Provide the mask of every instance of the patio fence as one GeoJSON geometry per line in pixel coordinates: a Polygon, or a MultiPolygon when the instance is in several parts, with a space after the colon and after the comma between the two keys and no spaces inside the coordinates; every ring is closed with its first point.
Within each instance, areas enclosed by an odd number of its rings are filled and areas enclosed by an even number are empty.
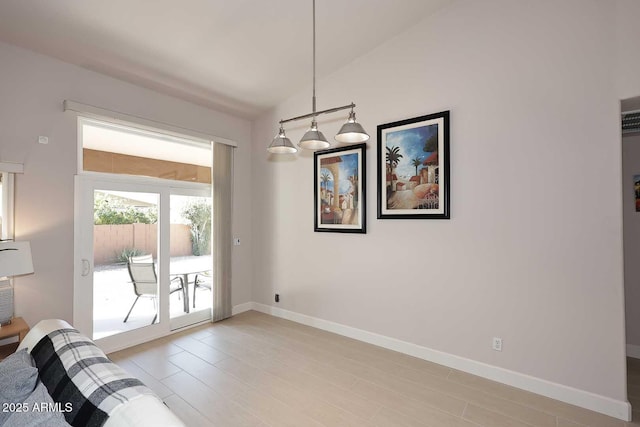
{"type": "MultiPolygon", "coordinates": [[[[94,225],[94,265],[115,263],[117,257],[123,250],[135,248],[145,253],[150,253],[157,260],[157,224],[122,224],[118,225],[94,225]]],[[[193,255],[190,229],[188,225],[180,224],[170,224],[170,256],[188,256],[193,255]]]]}

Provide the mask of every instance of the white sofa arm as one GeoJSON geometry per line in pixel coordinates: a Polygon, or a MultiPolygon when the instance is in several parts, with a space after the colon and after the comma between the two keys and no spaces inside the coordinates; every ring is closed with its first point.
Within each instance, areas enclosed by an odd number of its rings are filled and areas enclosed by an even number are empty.
{"type": "Polygon", "coordinates": [[[143,395],[138,398],[133,400],[117,409],[108,419],[102,427],[185,427],[185,425],[160,399],[147,395],[143,395]]]}
{"type": "Polygon", "coordinates": [[[43,320],[38,323],[32,328],[30,330],[20,344],[17,350],[27,348],[29,353],[40,340],[42,338],[57,329],[72,328],[66,321],[58,319],[46,319],[48,320],[43,320]]]}

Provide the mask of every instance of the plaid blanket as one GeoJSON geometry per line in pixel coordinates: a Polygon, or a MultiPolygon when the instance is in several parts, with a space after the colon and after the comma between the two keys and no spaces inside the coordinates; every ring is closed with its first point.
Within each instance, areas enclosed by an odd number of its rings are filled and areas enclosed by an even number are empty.
{"type": "Polygon", "coordinates": [[[145,394],[155,394],[138,379],[133,378],[107,358],[105,354],[91,341],[74,329],[58,329],[43,337],[34,347],[31,352],[39,372],[39,376],[55,402],[59,402],[67,422],[73,426],[102,426],[114,410],[135,397],[145,394]]]}

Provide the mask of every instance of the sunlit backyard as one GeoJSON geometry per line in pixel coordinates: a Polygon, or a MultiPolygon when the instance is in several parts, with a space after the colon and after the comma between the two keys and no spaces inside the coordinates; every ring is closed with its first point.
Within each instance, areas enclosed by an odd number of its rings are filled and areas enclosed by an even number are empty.
{"type": "Polygon", "coordinates": [[[212,264],[210,238],[211,204],[209,197],[170,195],[169,250],[169,279],[160,277],[158,254],[159,249],[158,194],[150,193],[96,190],[94,197],[93,255],[94,259],[93,338],[97,339],[150,325],[159,311],[155,304],[163,305],[156,282],[173,290],[169,296],[169,315],[171,319],[211,307],[211,274],[212,264]],[[136,270],[147,275],[146,280],[134,279],[136,270]],[[136,288],[142,295],[132,307],[136,298],[136,288]],[[148,257],[141,265],[139,259],[140,255],[148,257]],[[197,275],[199,286],[193,286],[197,275]],[[130,262],[134,271],[130,272],[128,266],[130,262]],[[179,289],[181,283],[185,284],[184,289],[179,289]]]}
{"type": "MultiPolygon", "coordinates": [[[[145,326],[151,324],[156,312],[152,298],[140,298],[133,309],[126,323],[122,322],[136,298],[126,264],[119,263],[115,264],[97,265],[94,272],[94,339],[96,339],[145,326]]],[[[189,256],[172,258],[170,267],[171,271],[201,271],[208,270],[211,265],[211,255],[206,256],[189,256]]],[[[195,309],[193,298],[195,274],[190,274],[188,290],[189,306],[189,311],[195,311],[211,307],[211,291],[203,287],[196,288],[195,309]]],[[[176,292],[170,295],[170,317],[176,317],[184,314],[183,292],[176,292]]],[[[204,280],[210,281],[211,277],[204,277],[204,280]]]]}

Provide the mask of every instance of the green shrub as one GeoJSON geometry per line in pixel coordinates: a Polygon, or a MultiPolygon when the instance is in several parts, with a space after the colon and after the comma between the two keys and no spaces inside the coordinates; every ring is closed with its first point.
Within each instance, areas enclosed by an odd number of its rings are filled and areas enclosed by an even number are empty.
{"type": "Polygon", "coordinates": [[[157,223],[157,206],[145,207],[126,206],[120,199],[99,194],[97,194],[94,201],[94,225],[121,224],[132,224],[136,223],[151,224],[157,223]]]}
{"type": "Polygon", "coordinates": [[[120,252],[116,252],[116,262],[123,263],[124,263],[128,262],[129,258],[146,254],[144,252],[136,248],[125,248],[120,252]]]}
{"type": "Polygon", "coordinates": [[[187,219],[189,223],[191,234],[192,247],[193,255],[199,256],[203,255],[207,255],[211,253],[210,241],[211,235],[211,217],[212,213],[210,204],[201,201],[197,201],[186,206],[182,212],[183,217],[187,219]]]}

